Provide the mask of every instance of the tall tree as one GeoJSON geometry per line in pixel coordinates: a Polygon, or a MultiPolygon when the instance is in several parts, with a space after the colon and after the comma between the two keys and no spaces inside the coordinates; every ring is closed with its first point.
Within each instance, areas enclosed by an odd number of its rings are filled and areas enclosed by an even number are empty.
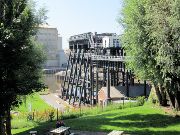
{"type": "Polygon", "coordinates": [[[0,134],[4,135],[3,125],[3,121],[6,115],[7,122],[6,125],[7,135],[11,135],[10,114],[10,110],[12,106],[17,105],[22,101],[17,97],[20,95],[26,95],[34,92],[35,91],[40,91],[44,86],[40,79],[41,77],[42,65],[44,61],[44,55],[41,50],[41,47],[35,42],[33,37],[36,33],[37,28],[39,23],[43,22],[44,14],[38,14],[34,8],[34,4],[27,0],[1,0],[0,3],[0,111],[0,134]]]}
{"type": "Polygon", "coordinates": [[[179,79],[180,75],[180,45],[179,47],[180,39],[180,1],[178,0],[124,0],[124,7],[122,12],[122,16],[120,19],[120,23],[124,25],[125,30],[124,34],[121,39],[122,39],[123,45],[126,51],[127,55],[131,57],[131,60],[127,61],[127,65],[132,69],[139,78],[143,79],[147,79],[151,81],[155,86],[158,97],[161,105],[166,105],[167,101],[166,96],[167,93],[172,104],[170,105],[174,108],[179,109],[180,99],[180,89],[179,85],[180,81],[179,79]]]}

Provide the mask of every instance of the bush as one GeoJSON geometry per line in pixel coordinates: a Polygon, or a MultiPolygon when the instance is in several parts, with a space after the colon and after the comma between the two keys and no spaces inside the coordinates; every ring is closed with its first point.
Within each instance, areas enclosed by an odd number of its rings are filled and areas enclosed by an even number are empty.
{"type": "Polygon", "coordinates": [[[140,106],[144,105],[145,101],[145,97],[143,96],[139,96],[141,97],[137,97],[137,105],[140,106]]]}
{"type": "Polygon", "coordinates": [[[56,112],[52,111],[49,113],[49,120],[52,122],[55,116],[54,113],[56,112]]]}

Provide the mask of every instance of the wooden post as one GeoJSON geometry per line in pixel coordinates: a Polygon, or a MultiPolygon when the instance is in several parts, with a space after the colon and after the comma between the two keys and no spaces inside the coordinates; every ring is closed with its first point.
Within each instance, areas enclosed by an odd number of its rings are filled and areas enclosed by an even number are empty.
{"type": "Polygon", "coordinates": [[[146,80],[144,80],[144,94],[145,98],[147,95],[147,91],[146,84],[146,80]]]}
{"type": "Polygon", "coordinates": [[[58,117],[59,117],[58,114],[58,107],[57,109],[57,122],[59,118],[58,117]]]}
{"type": "Polygon", "coordinates": [[[127,69],[126,76],[126,87],[127,97],[129,97],[129,85],[128,80],[129,76],[128,78],[129,74],[128,70],[127,69]]]}
{"type": "Polygon", "coordinates": [[[34,115],[34,111],[36,110],[33,111],[32,120],[36,119],[34,118],[35,116],[34,115]]]}

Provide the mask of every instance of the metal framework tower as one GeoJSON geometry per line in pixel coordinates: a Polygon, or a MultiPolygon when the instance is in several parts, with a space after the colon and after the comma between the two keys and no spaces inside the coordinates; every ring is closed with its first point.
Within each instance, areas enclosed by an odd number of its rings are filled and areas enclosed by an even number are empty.
{"type": "Polygon", "coordinates": [[[107,86],[107,95],[110,99],[110,86],[116,86],[120,85],[127,86],[127,97],[129,94],[128,88],[129,84],[133,84],[133,76],[131,72],[126,69],[124,61],[125,61],[125,54],[122,47],[118,46],[109,46],[103,47],[103,37],[111,37],[115,35],[114,33],[106,33],[98,34],[96,33],[94,34],[90,32],[89,33],[79,34],[80,35],[71,36],[69,40],[69,47],[71,51],[69,55],[68,65],[67,66],[65,78],[62,87],[62,98],[68,100],[70,104],[74,104],[77,101],[79,105],[84,104],[88,104],[92,105],[98,103],[98,91],[101,86],[107,86]]]}

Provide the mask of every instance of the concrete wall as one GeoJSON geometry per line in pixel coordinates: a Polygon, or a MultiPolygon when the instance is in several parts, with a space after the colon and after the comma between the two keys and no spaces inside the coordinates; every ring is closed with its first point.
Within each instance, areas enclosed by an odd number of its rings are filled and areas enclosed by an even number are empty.
{"type": "Polygon", "coordinates": [[[60,50],[62,51],[59,51],[59,66],[61,67],[65,67],[67,65],[68,57],[65,53],[64,50],[60,50]]]}
{"type": "Polygon", "coordinates": [[[59,36],[57,28],[50,27],[50,26],[46,24],[44,25],[39,27],[36,37],[37,41],[41,43],[42,44],[47,57],[46,63],[44,65],[46,68],[61,67],[63,63],[64,64],[64,66],[66,62],[67,64],[67,57],[62,49],[62,37],[59,36]]]}
{"type": "MultiPolygon", "coordinates": [[[[138,84],[140,85],[130,86],[129,87],[129,97],[130,97],[144,96],[144,85],[142,84],[138,84]]],[[[126,86],[118,86],[118,90],[120,90],[122,94],[125,94],[123,95],[127,96],[127,93],[126,86]]],[[[152,88],[148,85],[146,85],[146,95],[149,95],[150,93],[150,89],[152,88]]]]}

